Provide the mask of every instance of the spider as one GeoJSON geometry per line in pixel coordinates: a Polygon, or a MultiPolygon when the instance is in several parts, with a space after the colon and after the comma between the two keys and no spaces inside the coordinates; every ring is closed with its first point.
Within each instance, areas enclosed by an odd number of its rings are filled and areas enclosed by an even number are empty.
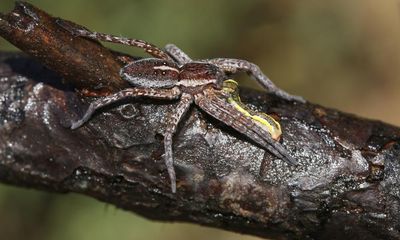
{"type": "Polygon", "coordinates": [[[226,76],[242,71],[246,72],[256,79],[266,90],[287,100],[304,102],[303,98],[291,95],[275,86],[263,73],[258,66],[245,60],[221,58],[194,61],[178,47],[172,44],[167,44],[164,51],[153,45],[142,40],[132,39],[94,32],[66,21],[58,21],[58,24],[75,36],[87,38],[98,41],[103,41],[122,44],[141,48],[154,57],[132,61],[120,69],[120,76],[131,84],[133,88],[128,88],[111,95],[93,101],[82,118],[71,125],[71,129],[77,129],[89,120],[96,110],[125,98],[147,97],[148,98],[168,100],[179,100],[175,109],[167,117],[164,135],[164,159],[171,183],[171,192],[176,193],[176,176],[173,164],[172,138],[177,129],[178,124],[187,112],[190,106],[194,104],[209,115],[231,127],[240,133],[246,136],[260,147],[291,165],[297,165],[296,161],[278,141],[281,132],[279,124],[268,115],[250,111],[240,100],[237,94],[237,86],[226,76]]]}

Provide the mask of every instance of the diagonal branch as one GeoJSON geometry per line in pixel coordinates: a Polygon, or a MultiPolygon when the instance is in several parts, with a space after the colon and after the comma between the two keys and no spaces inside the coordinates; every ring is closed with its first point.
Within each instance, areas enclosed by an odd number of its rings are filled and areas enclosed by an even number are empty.
{"type": "Polygon", "coordinates": [[[288,102],[276,97],[248,90],[241,92],[242,99],[265,112],[274,113],[281,117],[283,145],[299,162],[299,167],[291,167],[255,146],[239,134],[219,123],[194,107],[175,136],[174,143],[175,166],[177,173],[177,194],[171,194],[169,178],[163,162],[163,145],[158,133],[163,129],[166,114],[176,107],[175,102],[158,102],[142,100],[110,108],[98,114],[85,126],[76,130],[69,129],[72,120],[78,119],[87,107],[68,85],[61,84],[61,77],[78,89],[97,93],[97,82],[102,83],[101,93],[117,91],[125,86],[117,75],[121,63],[118,56],[92,41],[73,38],[57,28],[47,14],[25,3],[19,3],[11,14],[0,16],[0,35],[45,64],[49,70],[36,61],[22,54],[0,53],[0,182],[57,192],[79,192],[156,220],[191,222],[264,237],[333,239],[343,238],[380,239],[400,239],[400,129],[378,121],[367,120],[309,103],[303,104],[288,102]],[[104,69],[91,70],[96,64],[106,64],[104,69]],[[102,52],[104,58],[99,58],[98,52],[102,52]]]}
{"type": "Polygon", "coordinates": [[[10,13],[6,15],[0,14],[0,35],[23,51],[33,56],[42,62],[80,90],[86,90],[92,93],[105,94],[122,89],[128,86],[119,76],[119,71],[121,64],[113,53],[96,42],[82,38],[76,38],[57,24],[57,20],[41,10],[25,2],[17,2],[14,10],[10,13]]]}

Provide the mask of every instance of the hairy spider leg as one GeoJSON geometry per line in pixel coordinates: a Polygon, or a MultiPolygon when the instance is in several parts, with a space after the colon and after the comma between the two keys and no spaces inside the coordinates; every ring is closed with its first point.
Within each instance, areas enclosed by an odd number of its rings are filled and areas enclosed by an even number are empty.
{"type": "Polygon", "coordinates": [[[264,141],[252,128],[256,125],[251,120],[242,115],[236,113],[232,113],[232,109],[228,110],[226,108],[223,104],[217,105],[214,103],[209,102],[208,96],[198,96],[196,104],[206,112],[218,120],[224,123],[233,128],[242,134],[249,137],[250,139],[254,141],[258,144],[262,146],[262,148],[267,149],[271,153],[281,159],[283,159],[288,162],[282,154],[281,154],[264,141]]]}
{"type": "Polygon", "coordinates": [[[245,116],[232,106],[227,104],[210,90],[206,90],[201,94],[195,95],[195,102],[199,107],[212,116],[222,122],[233,128],[239,132],[247,136],[252,140],[271,153],[289,164],[294,165],[298,164],[296,160],[292,157],[280,143],[272,139],[269,132],[268,132],[259,126],[250,118],[245,116]]]}
{"type": "Polygon", "coordinates": [[[167,169],[170,179],[171,183],[171,187],[172,193],[176,193],[176,176],[173,164],[173,159],[172,140],[173,136],[177,129],[178,124],[187,112],[190,106],[193,102],[193,97],[189,94],[183,93],[177,106],[175,110],[169,115],[166,129],[164,135],[164,142],[165,154],[164,158],[167,169]]]}
{"type": "Polygon", "coordinates": [[[159,99],[172,100],[177,99],[181,96],[181,91],[176,87],[170,89],[150,89],[130,88],[122,90],[116,93],[94,101],[90,105],[83,117],[77,121],[72,123],[71,129],[75,129],[78,128],[88,121],[97,109],[101,108],[110,104],[121,100],[130,97],[147,97],[155,99],[159,99]]]}
{"type": "Polygon", "coordinates": [[[173,60],[165,52],[154,45],[143,40],[120,37],[113,35],[95,32],[89,30],[83,27],[66,20],[57,19],[57,24],[64,28],[64,29],[68,31],[75,36],[84,37],[95,40],[115,43],[132,46],[144,49],[144,51],[153,56],[157,58],[168,60],[173,60]]]}
{"type": "Polygon", "coordinates": [[[175,45],[173,44],[167,44],[165,47],[165,51],[180,65],[185,65],[183,64],[189,63],[193,61],[186,53],[175,45]]]}
{"type": "Polygon", "coordinates": [[[276,86],[260,69],[257,65],[248,61],[240,59],[219,58],[204,60],[204,62],[210,63],[215,65],[219,67],[228,73],[234,74],[238,72],[245,72],[254,78],[263,87],[270,92],[287,100],[293,100],[298,101],[304,103],[305,99],[299,96],[292,95],[281,89],[276,86]]]}
{"type": "Polygon", "coordinates": [[[288,163],[293,165],[297,165],[297,163],[284,148],[283,146],[274,140],[270,137],[269,133],[260,127],[251,119],[241,114],[233,107],[229,105],[225,105],[218,97],[212,97],[208,94],[202,97],[198,98],[196,103],[205,111],[217,119],[225,123],[239,132],[247,136],[251,139],[257,143],[263,148],[267,150],[274,155],[288,163]]]}
{"type": "MultiPolygon", "coordinates": [[[[235,107],[231,108],[231,106],[227,107],[219,98],[212,98],[213,103],[224,113],[234,117],[236,113],[241,115],[234,118],[238,120],[239,124],[245,124],[243,125],[249,129],[243,134],[249,133],[254,138],[253,140],[260,144],[267,150],[279,158],[292,165],[298,165],[297,161],[293,158],[281,144],[276,140],[272,138],[271,133],[267,130],[260,126],[259,122],[255,122],[251,117],[244,116],[240,113],[237,113],[238,110],[235,107]]],[[[232,124],[234,125],[237,123],[235,122],[232,124]]]]}

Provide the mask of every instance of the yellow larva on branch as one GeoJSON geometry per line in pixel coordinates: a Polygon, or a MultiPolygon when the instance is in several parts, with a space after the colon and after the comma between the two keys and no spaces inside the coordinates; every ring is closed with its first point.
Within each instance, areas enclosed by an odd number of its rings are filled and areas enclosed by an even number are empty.
{"type": "Polygon", "coordinates": [[[229,94],[228,101],[229,103],[246,116],[251,118],[257,122],[261,127],[266,128],[269,133],[270,133],[272,138],[277,141],[279,140],[282,133],[280,124],[273,118],[266,113],[254,111],[250,109],[244,104],[241,101],[238,91],[238,84],[234,79],[230,79],[223,82],[223,91],[229,94]]]}

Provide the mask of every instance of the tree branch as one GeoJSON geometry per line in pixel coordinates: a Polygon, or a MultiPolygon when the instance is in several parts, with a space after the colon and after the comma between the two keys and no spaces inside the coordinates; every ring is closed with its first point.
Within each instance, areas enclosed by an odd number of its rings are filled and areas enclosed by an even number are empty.
{"type": "Polygon", "coordinates": [[[58,25],[57,22],[58,18],[54,18],[43,11],[25,2],[17,2],[14,10],[10,13],[6,15],[0,14],[0,35],[7,40],[23,51],[36,58],[64,78],[78,89],[92,94],[105,95],[128,86],[128,84],[120,78],[119,73],[122,64],[117,58],[117,54],[114,54],[100,44],[91,40],[75,37],[58,25]]]}
{"type": "Polygon", "coordinates": [[[175,102],[141,100],[109,108],[98,114],[83,127],[77,130],[69,130],[70,121],[78,119],[87,107],[68,85],[61,83],[61,77],[76,88],[94,92],[97,88],[96,82],[102,82],[102,93],[116,91],[124,87],[117,75],[120,63],[117,56],[95,42],[71,37],[53,25],[53,18],[25,3],[19,3],[11,14],[0,16],[0,34],[53,70],[49,70],[25,55],[1,53],[0,59],[0,180],[5,183],[56,192],[78,192],[156,220],[185,221],[265,237],[284,239],[300,238],[333,239],[400,239],[400,129],[381,122],[368,120],[316,105],[288,102],[273,96],[249,90],[241,91],[242,100],[264,111],[281,117],[283,145],[301,164],[297,167],[291,167],[255,146],[239,134],[193,107],[174,139],[174,155],[178,181],[177,195],[170,192],[170,183],[163,159],[163,144],[159,134],[164,127],[165,113],[175,108],[175,102]],[[104,64],[105,59],[114,59],[111,65],[91,71],[93,65],[104,64]],[[104,59],[93,53],[104,52],[104,59]]]}

